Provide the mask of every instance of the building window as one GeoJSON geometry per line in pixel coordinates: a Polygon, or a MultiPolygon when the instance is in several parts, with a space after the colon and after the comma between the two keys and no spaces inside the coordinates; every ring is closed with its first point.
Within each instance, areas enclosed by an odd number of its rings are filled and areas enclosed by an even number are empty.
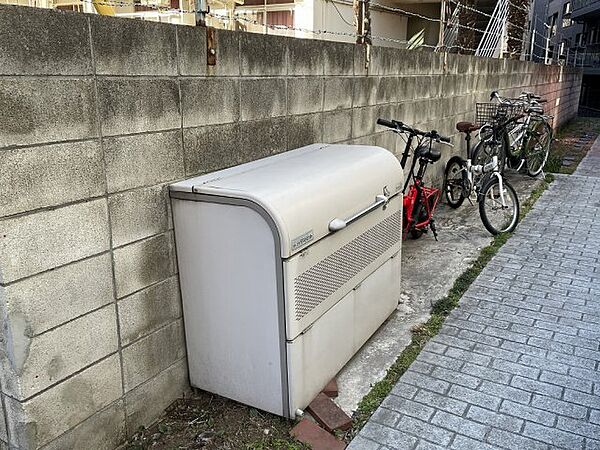
{"type": "Polygon", "coordinates": [[[550,37],[551,37],[555,36],[557,31],[556,26],[558,18],[558,13],[555,13],[554,15],[548,18],[548,22],[550,29],[550,37]]]}

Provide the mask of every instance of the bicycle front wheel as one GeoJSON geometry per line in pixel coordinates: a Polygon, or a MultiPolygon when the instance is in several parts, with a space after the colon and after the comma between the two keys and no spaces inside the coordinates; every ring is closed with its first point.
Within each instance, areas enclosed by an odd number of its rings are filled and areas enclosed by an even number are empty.
{"type": "Polygon", "coordinates": [[[525,156],[528,175],[535,178],[543,169],[548,157],[550,149],[552,137],[552,129],[548,123],[544,121],[537,121],[532,128],[530,134],[525,150],[525,156]]]}
{"type": "Polygon", "coordinates": [[[491,140],[483,140],[477,143],[473,151],[472,158],[472,165],[482,165],[484,166],[492,161],[493,156],[498,156],[498,171],[503,174],[506,158],[506,151],[504,142],[499,142],[489,139],[491,140]]]}
{"type": "Polygon", "coordinates": [[[502,180],[502,190],[500,184],[498,177],[494,174],[485,184],[480,192],[479,205],[479,210],[481,219],[485,227],[491,234],[495,235],[505,232],[512,232],[516,227],[519,220],[519,203],[517,195],[514,189],[506,180],[502,180]]]}

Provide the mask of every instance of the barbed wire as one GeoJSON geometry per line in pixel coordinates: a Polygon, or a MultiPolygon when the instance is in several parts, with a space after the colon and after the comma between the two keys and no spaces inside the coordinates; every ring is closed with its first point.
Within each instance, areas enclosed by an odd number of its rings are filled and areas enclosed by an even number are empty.
{"type": "MultiPolygon", "coordinates": [[[[362,36],[355,32],[349,32],[304,28],[285,25],[269,24],[252,19],[243,14],[223,15],[218,13],[177,8],[149,4],[139,1],[109,0],[80,0],[81,2],[100,6],[127,7],[141,6],[150,9],[150,11],[136,11],[129,13],[118,13],[118,15],[134,15],[141,16],[146,12],[154,12],[165,14],[192,14],[203,13],[207,16],[225,22],[237,21],[252,24],[279,32],[283,31],[298,32],[311,35],[327,35],[340,36],[348,38],[357,38],[362,36]]],[[[472,48],[456,44],[448,45],[432,45],[423,43],[417,47],[449,51],[453,50],[471,52],[493,50],[496,48],[472,48]]],[[[429,17],[400,8],[392,7],[375,2],[371,2],[372,5],[387,11],[419,18],[441,24],[442,20],[429,17]]],[[[370,37],[375,40],[393,43],[405,48],[409,41],[373,34],[370,37]]],[[[452,24],[457,27],[476,31],[484,35],[492,32],[461,24],[452,24]]],[[[341,0],[334,0],[341,4],[352,5],[351,1],[341,0]]],[[[461,7],[465,7],[459,0],[449,0],[461,7]]],[[[534,41],[533,45],[538,48],[547,49],[534,41]]],[[[467,7],[489,17],[492,15],[467,7]]],[[[545,37],[533,29],[535,35],[545,37]]]]}

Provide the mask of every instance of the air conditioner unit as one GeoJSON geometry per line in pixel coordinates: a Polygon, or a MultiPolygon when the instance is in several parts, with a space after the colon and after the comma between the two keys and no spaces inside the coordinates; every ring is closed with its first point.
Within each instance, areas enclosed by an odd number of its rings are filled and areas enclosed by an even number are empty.
{"type": "Polygon", "coordinates": [[[298,409],[304,409],[396,308],[400,295],[400,263],[402,216],[402,170],[396,158],[385,149],[369,146],[316,144],[170,185],[184,315],[190,382],[194,386],[282,416],[293,417],[298,409]]]}

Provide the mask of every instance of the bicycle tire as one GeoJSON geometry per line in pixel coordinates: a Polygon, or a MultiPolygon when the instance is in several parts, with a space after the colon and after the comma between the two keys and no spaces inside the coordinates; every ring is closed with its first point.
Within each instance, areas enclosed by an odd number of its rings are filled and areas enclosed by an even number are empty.
{"type": "Polygon", "coordinates": [[[510,183],[503,179],[503,185],[510,200],[511,205],[505,208],[510,208],[510,221],[504,222],[499,228],[498,224],[492,223],[490,216],[494,207],[504,209],[504,207],[498,202],[497,197],[500,190],[496,187],[499,183],[497,176],[492,175],[484,185],[480,192],[479,201],[479,209],[480,217],[484,226],[493,236],[501,233],[514,231],[519,221],[520,207],[516,192],[510,183]],[[498,190],[498,194],[495,194],[494,187],[498,190]],[[490,201],[487,203],[488,196],[490,201]]]}
{"type": "MultiPolygon", "coordinates": [[[[425,206],[420,200],[419,203],[414,205],[413,213],[413,217],[415,217],[415,223],[421,223],[427,219],[427,213],[425,209],[425,206]]],[[[412,239],[417,239],[421,237],[424,233],[424,229],[417,229],[413,227],[410,231],[410,235],[412,239]]]]}
{"type": "MultiPolygon", "coordinates": [[[[543,131],[539,134],[547,137],[546,141],[542,143],[542,148],[535,153],[530,153],[532,147],[530,143],[533,137],[529,138],[525,148],[525,156],[527,167],[527,172],[530,177],[536,177],[541,173],[546,163],[549,153],[552,140],[552,129],[545,120],[537,121],[535,128],[542,127],[543,131]],[[542,156],[533,160],[532,155],[542,156]],[[535,161],[532,165],[531,161],[535,161]]],[[[535,129],[530,132],[536,133],[535,129]]],[[[536,140],[539,144],[539,139],[536,140]]]]}
{"type": "Polygon", "coordinates": [[[458,156],[454,156],[447,162],[444,174],[444,194],[448,205],[455,209],[461,206],[465,199],[465,192],[467,187],[465,185],[465,176],[466,164],[462,158],[458,156]],[[451,186],[450,179],[455,186],[451,186]],[[452,190],[453,187],[459,190],[452,190]],[[452,179],[448,178],[452,175],[452,179]]]}
{"type": "Polygon", "coordinates": [[[498,170],[500,173],[504,173],[506,158],[506,145],[504,137],[503,142],[494,144],[491,140],[483,140],[478,142],[472,152],[472,165],[485,165],[489,163],[494,155],[498,156],[498,170]]]}

